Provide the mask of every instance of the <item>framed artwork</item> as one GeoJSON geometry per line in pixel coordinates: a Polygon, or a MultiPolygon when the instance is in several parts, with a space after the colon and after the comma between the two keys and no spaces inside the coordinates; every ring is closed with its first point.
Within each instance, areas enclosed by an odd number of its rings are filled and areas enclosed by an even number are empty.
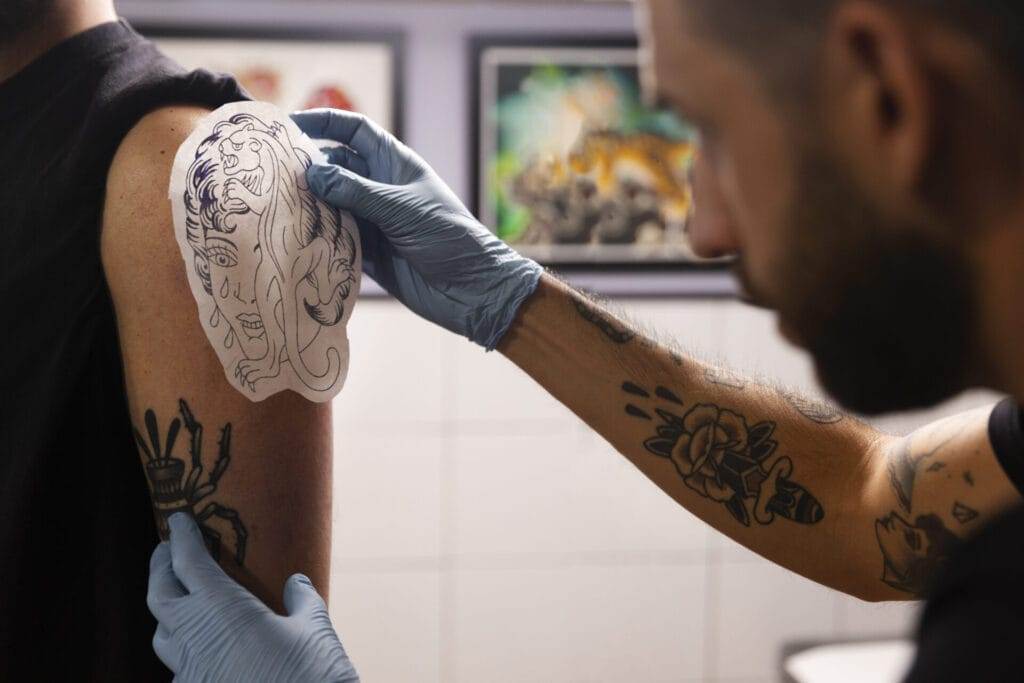
{"type": "Polygon", "coordinates": [[[475,209],[483,222],[523,253],[543,263],[564,267],[635,269],[722,268],[722,263],[701,261],[692,254],[685,231],[692,204],[688,175],[696,150],[696,130],[670,112],[645,105],[641,95],[637,44],[632,39],[517,40],[480,36],[473,41],[473,129],[476,142],[473,163],[476,178],[475,209]]]}
{"type": "Polygon", "coordinates": [[[255,99],[272,103],[286,112],[315,107],[332,107],[358,111],[372,118],[397,136],[402,132],[402,69],[404,42],[401,34],[384,32],[357,32],[302,30],[233,29],[141,26],[139,32],[151,39],[169,56],[188,68],[200,68],[233,74],[255,99]]]}

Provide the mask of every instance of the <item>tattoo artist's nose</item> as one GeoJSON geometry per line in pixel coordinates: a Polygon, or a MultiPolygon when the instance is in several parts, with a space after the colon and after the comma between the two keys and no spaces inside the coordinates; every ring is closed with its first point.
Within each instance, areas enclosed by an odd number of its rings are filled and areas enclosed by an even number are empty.
{"type": "Polygon", "coordinates": [[[694,200],[694,208],[689,220],[687,231],[691,246],[698,256],[706,258],[724,257],[737,254],[740,250],[730,214],[713,169],[700,153],[691,168],[691,183],[694,200]]]}

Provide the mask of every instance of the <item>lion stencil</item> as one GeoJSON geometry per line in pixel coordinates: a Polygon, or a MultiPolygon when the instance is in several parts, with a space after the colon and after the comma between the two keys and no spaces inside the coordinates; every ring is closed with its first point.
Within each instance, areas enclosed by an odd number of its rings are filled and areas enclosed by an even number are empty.
{"type": "Polygon", "coordinates": [[[284,123],[241,111],[216,122],[190,154],[183,190],[184,237],[192,252],[193,273],[214,305],[205,326],[216,347],[214,329],[226,323],[221,344],[235,352],[229,374],[241,388],[257,394],[261,384],[280,377],[287,366],[309,393],[330,392],[348,365],[336,346],[323,342],[321,331],[344,323],[358,276],[358,246],[351,227],[346,225],[337,211],[316,198],[309,190],[304,175],[311,162],[309,153],[294,144],[284,123]]]}

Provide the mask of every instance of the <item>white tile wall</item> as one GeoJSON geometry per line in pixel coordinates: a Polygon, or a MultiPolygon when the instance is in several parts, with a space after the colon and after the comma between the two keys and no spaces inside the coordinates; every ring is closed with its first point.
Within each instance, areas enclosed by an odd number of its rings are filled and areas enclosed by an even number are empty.
{"type": "Polygon", "coordinates": [[[622,681],[678,681],[687,677],[701,680],[704,625],[702,603],[688,604],[683,597],[703,594],[704,566],[593,567],[582,564],[575,566],[463,572],[456,573],[454,601],[453,680],[523,683],[622,681]]]}
{"type": "MultiPolygon", "coordinates": [[[[331,609],[348,649],[367,683],[417,681],[464,683],[511,681],[777,681],[780,649],[789,641],[805,639],[885,637],[910,633],[917,613],[913,605],[867,604],[818,586],[773,565],[715,533],[678,506],[506,359],[434,328],[390,301],[363,301],[351,321],[351,378],[335,406],[335,515],[331,609]]],[[[771,315],[728,301],[620,301],[628,314],[698,354],[814,392],[813,370],[806,358],[779,338],[771,315]]],[[[990,394],[972,394],[934,411],[888,418],[880,424],[893,431],[906,431],[939,415],[994,400],[990,394]]]]}

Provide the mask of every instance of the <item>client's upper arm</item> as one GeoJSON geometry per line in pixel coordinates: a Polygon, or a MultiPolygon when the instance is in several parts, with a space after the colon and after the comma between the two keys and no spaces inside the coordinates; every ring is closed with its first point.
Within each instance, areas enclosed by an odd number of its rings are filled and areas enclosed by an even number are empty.
{"type": "Polygon", "coordinates": [[[157,110],[141,120],[123,141],[109,172],[102,235],[102,258],[116,310],[130,409],[159,524],[172,511],[186,507],[196,516],[223,566],[270,605],[278,606],[282,583],[292,572],[304,571],[323,594],[327,589],[330,542],[331,436],[329,403],[313,403],[292,392],[281,392],[255,404],[232,387],[201,326],[174,231],[168,188],[174,154],[206,110],[182,107],[157,110]]]}

